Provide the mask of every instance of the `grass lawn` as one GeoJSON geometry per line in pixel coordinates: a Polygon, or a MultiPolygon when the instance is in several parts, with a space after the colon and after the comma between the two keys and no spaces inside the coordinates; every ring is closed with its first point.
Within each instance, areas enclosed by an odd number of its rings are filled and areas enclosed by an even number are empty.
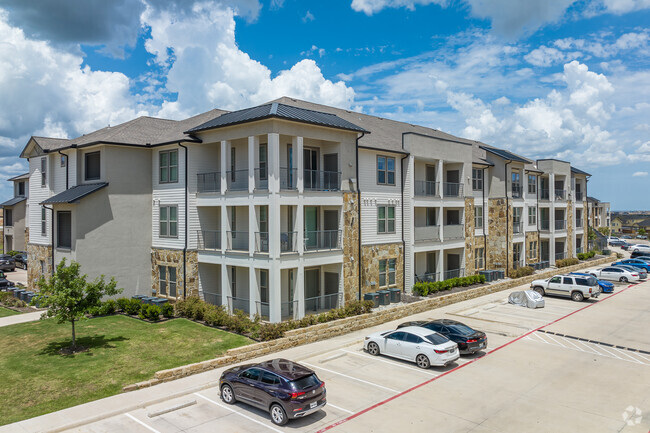
{"type": "Polygon", "coordinates": [[[71,326],[67,324],[58,324],[52,319],[0,327],[0,339],[2,346],[0,353],[0,402],[0,426],[120,393],[123,386],[152,378],[156,371],[209,359],[220,355],[228,349],[248,344],[252,341],[244,337],[200,325],[184,319],[176,319],[162,323],[153,324],[118,315],[91,319],[76,324],[77,344],[89,348],[89,351],[66,356],[59,354],[59,349],[69,346],[71,337],[71,326]]]}
{"type": "Polygon", "coordinates": [[[8,309],[0,306],[0,318],[14,315],[19,314],[21,313],[8,309]]]}

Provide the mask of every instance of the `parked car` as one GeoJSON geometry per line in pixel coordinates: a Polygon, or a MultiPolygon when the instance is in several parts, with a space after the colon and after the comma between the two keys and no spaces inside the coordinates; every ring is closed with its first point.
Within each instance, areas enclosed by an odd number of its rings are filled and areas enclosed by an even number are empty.
{"type": "MultiPolygon", "coordinates": [[[[603,280],[599,280],[597,279],[598,284],[601,291],[601,293],[610,293],[614,292],[614,284],[608,281],[603,280]]],[[[572,275],[578,275],[583,276],[592,277],[590,274],[586,273],[574,272],[569,273],[572,275]]]]}
{"type": "Polygon", "coordinates": [[[632,239],[632,236],[628,235],[624,235],[619,238],[623,239],[632,239]]]}
{"type": "Polygon", "coordinates": [[[608,238],[608,242],[614,241],[618,241],[621,240],[617,237],[611,236],[608,238]]]}
{"type": "Polygon", "coordinates": [[[0,257],[0,270],[5,271],[15,271],[16,265],[15,261],[13,257],[7,254],[1,254],[0,257]]]}
{"type": "Polygon", "coordinates": [[[648,275],[646,270],[635,266],[627,265],[622,265],[618,264],[616,265],[611,265],[614,267],[621,268],[633,273],[638,273],[639,279],[642,280],[647,279],[647,275],[648,275]]]}
{"type": "Polygon", "coordinates": [[[600,289],[596,279],[587,277],[568,274],[554,276],[544,280],[536,280],[532,282],[530,287],[542,296],[549,295],[568,297],[577,302],[581,302],[585,299],[598,297],[600,293],[600,289]]]}
{"type": "Polygon", "coordinates": [[[636,239],[646,240],[648,239],[647,235],[638,235],[637,234],[636,239]]]}
{"type": "Polygon", "coordinates": [[[15,264],[16,262],[16,267],[18,267],[22,269],[27,269],[27,261],[28,261],[26,252],[22,252],[14,256],[15,264]]]}
{"type": "Polygon", "coordinates": [[[243,365],[228,369],[222,373],[220,380],[220,391],[222,400],[228,404],[234,404],[237,400],[269,412],[272,422],[278,425],[284,425],[291,419],[304,417],[323,408],[326,404],[326,394],[325,383],[318,378],[314,371],[297,363],[284,359],[275,359],[256,364],[243,365]]]}
{"type": "Polygon", "coordinates": [[[420,326],[408,326],[395,330],[375,333],[365,337],[364,348],[369,354],[376,356],[380,354],[415,362],[418,367],[426,369],[432,365],[439,366],[446,366],[459,358],[458,345],[442,335],[420,326]]]}
{"type": "Polygon", "coordinates": [[[457,344],[461,354],[472,354],[487,347],[487,337],[485,333],[474,329],[458,321],[447,319],[439,319],[431,321],[416,321],[406,322],[398,325],[398,329],[410,326],[418,326],[439,333],[457,344]]]}
{"type": "Polygon", "coordinates": [[[629,282],[634,282],[639,281],[639,276],[638,272],[631,272],[621,268],[617,267],[613,267],[609,266],[611,267],[607,267],[589,271],[590,274],[596,278],[608,280],[612,281],[629,282]]]}
{"type": "Polygon", "coordinates": [[[611,240],[608,242],[609,246],[618,246],[620,247],[626,244],[626,242],[621,240],[620,240],[616,239],[618,240],[611,240]]]}
{"type": "Polygon", "coordinates": [[[631,266],[643,269],[647,272],[650,272],[650,263],[644,260],[640,259],[624,259],[618,261],[614,263],[612,263],[612,266],[623,265],[631,266]]]}
{"type": "Polygon", "coordinates": [[[643,251],[633,251],[631,254],[631,258],[639,258],[645,260],[650,260],[650,253],[643,251]]]}
{"type": "Polygon", "coordinates": [[[634,252],[644,252],[650,254],[650,245],[644,244],[637,244],[630,247],[630,250],[634,252]]]}

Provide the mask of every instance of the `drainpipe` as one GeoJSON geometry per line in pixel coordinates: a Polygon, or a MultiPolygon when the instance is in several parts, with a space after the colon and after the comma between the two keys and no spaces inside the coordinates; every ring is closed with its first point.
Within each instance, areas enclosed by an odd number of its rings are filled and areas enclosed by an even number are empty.
{"type": "Polygon", "coordinates": [[[505,270],[506,276],[508,272],[509,258],[509,229],[508,231],[509,223],[509,209],[508,190],[507,185],[508,187],[508,181],[507,170],[508,166],[513,160],[508,160],[504,167],[504,174],[505,188],[506,210],[506,266],[505,270]]]}
{"type": "MultiPolygon", "coordinates": [[[[404,218],[404,169],[403,162],[408,156],[407,154],[401,158],[400,164],[401,178],[401,220],[402,242],[402,250],[403,282],[403,292],[406,293],[405,281],[406,273],[406,269],[405,262],[406,264],[405,248],[405,244],[404,227],[405,223],[404,218]]],[[[401,138],[404,139],[404,133],[401,138]]]]}
{"type": "MultiPolygon", "coordinates": [[[[539,196],[541,184],[541,179],[539,175],[536,175],[536,225],[538,236],[538,248],[537,255],[538,263],[542,262],[541,257],[541,237],[540,224],[539,226],[541,216],[539,206],[539,196]]],[[[549,223],[550,226],[550,220],[549,223]]],[[[550,190],[549,193],[550,195],[550,190]]]]}
{"type": "Polygon", "coordinates": [[[69,187],[69,171],[68,173],[69,160],[67,157],[67,155],[63,154],[59,149],[58,152],[61,156],[65,156],[66,160],[66,191],[69,187]]]}
{"type": "Polygon", "coordinates": [[[485,201],[485,192],[486,180],[485,171],[488,167],[482,167],[483,177],[482,193],[483,213],[483,228],[484,250],[484,266],[487,270],[487,251],[486,226],[486,222],[487,216],[486,211],[488,210],[485,201]]]}
{"type": "Polygon", "coordinates": [[[358,213],[357,221],[358,229],[358,300],[362,300],[362,269],[361,265],[362,259],[361,224],[361,201],[360,203],[361,195],[359,173],[359,140],[365,136],[365,132],[362,132],[360,136],[356,138],[356,178],[358,213]]]}
{"type": "Polygon", "coordinates": [[[186,286],[187,277],[186,275],[187,265],[186,267],[187,259],[188,233],[188,227],[189,223],[188,218],[188,151],[187,147],[178,142],[178,145],[185,150],[184,154],[185,158],[184,173],[184,181],[185,183],[184,188],[185,208],[184,212],[185,216],[184,226],[185,225],[184,247],[183,250],[183,299],[185,299],[187,295],[186,286]]]}
{"type": "Polygon", "coordinates": [[[53,207],[48,207],[44,205],[43,206],[44,208],[50,210],[51,212],[51,228],[52,250],[51,258],[52,264],[52,275],[50,276],[54,276],[55,268],[55,260],[54,253],[55,249],[54,240],[54,211],[53,207]]]}

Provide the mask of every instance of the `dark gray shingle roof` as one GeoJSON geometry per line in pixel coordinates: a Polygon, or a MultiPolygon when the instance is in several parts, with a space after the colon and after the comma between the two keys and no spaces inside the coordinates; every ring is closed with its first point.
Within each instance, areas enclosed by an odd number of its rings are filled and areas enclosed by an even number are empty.
{"type": "Polygon", "coordinates": [[[572,166],[571,168],[571,172],[577,174],[588,176],[592,176],[590,174],[584,171],[572,166]]]}
{"type": "Polygon", "coordinates": [[[489,146],[480,146],[480,148],[485,150],[485,151],[496,155],[504,159],[519,162],[526,163],[524,164],[532,163],[532,161],[525,158],[519,156],[513,153],[503,149],[500,149],[489,146]]]}
{"type": "Polygon", "coordinates": [[[20,180],[29,179],[29,172],[22,174],[8,179],[8,181],[15,181],[20,180]]]}
{"type": "Polygon", "coordinates": [[[109,183],[104,182],[98,183],[77,185],[51,197],[40,203],[41,204],[50,204],[73,203],[78,203],[82,198],[107,186],[109,183]]]}
{"type": "Polygon", "coordinates": [[[276,118],[347,130],[362,132],[368,132],[365,129],[334,114],[311,110],[275,102],[271,103],[224,114],[203,124],[190,129],[185,133],[191,133],[211,129],[245,123],[270,118],[276,118]]]}
{"type": "Polygon", "coordinates": [[[17,196],[19,197],[15,197],[1,204],[0,203],[0,207],[8,207],[13,206],[27,199],[23,196],[17,196]]]}

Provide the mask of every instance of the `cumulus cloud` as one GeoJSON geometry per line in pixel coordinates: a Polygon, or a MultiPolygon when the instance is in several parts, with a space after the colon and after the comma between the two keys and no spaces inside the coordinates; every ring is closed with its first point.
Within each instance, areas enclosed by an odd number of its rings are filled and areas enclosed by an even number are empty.
{"type": "Polygon", "coordinates": [[[386,8],[405,8],[410,10],[414,10],[416,5],[424,6],[425,5],[436,4],[446,8],[448,1],[446,0],[353,0],[351,5],[352,9],[358,12],[362,12],[368,15],[372,15],[386,8]]]}
{"type": "Polygon", "coordinates": [[[650,0],[601,0],[596,2],[587,9],[587,15],[594,15],[602,13],[609,13],[617,15],[620,15],[631,12],[650,8],[650,0]]]}
{"type": "Polygon", "coordinates": [[[533,50],[524,57],[525,60],[531,64],[536,66],[547,67],[562,63],[567,60],[567,54],[553,47],[542,46],[533,50]]]}
{"type": "Polygon", "coordinates": [[[649,173],[644,171],[637,171],[639,172],[635,172],[631,175],[634,177],[647,177],[649,173]]]}
{"type": "Polygon", "coordinates": [[[302,19],[303,22],[306,23],[312,21],[314,21],[315,18],[313,14],[309,11],[307,11],[305,15],[302,19]]]}

